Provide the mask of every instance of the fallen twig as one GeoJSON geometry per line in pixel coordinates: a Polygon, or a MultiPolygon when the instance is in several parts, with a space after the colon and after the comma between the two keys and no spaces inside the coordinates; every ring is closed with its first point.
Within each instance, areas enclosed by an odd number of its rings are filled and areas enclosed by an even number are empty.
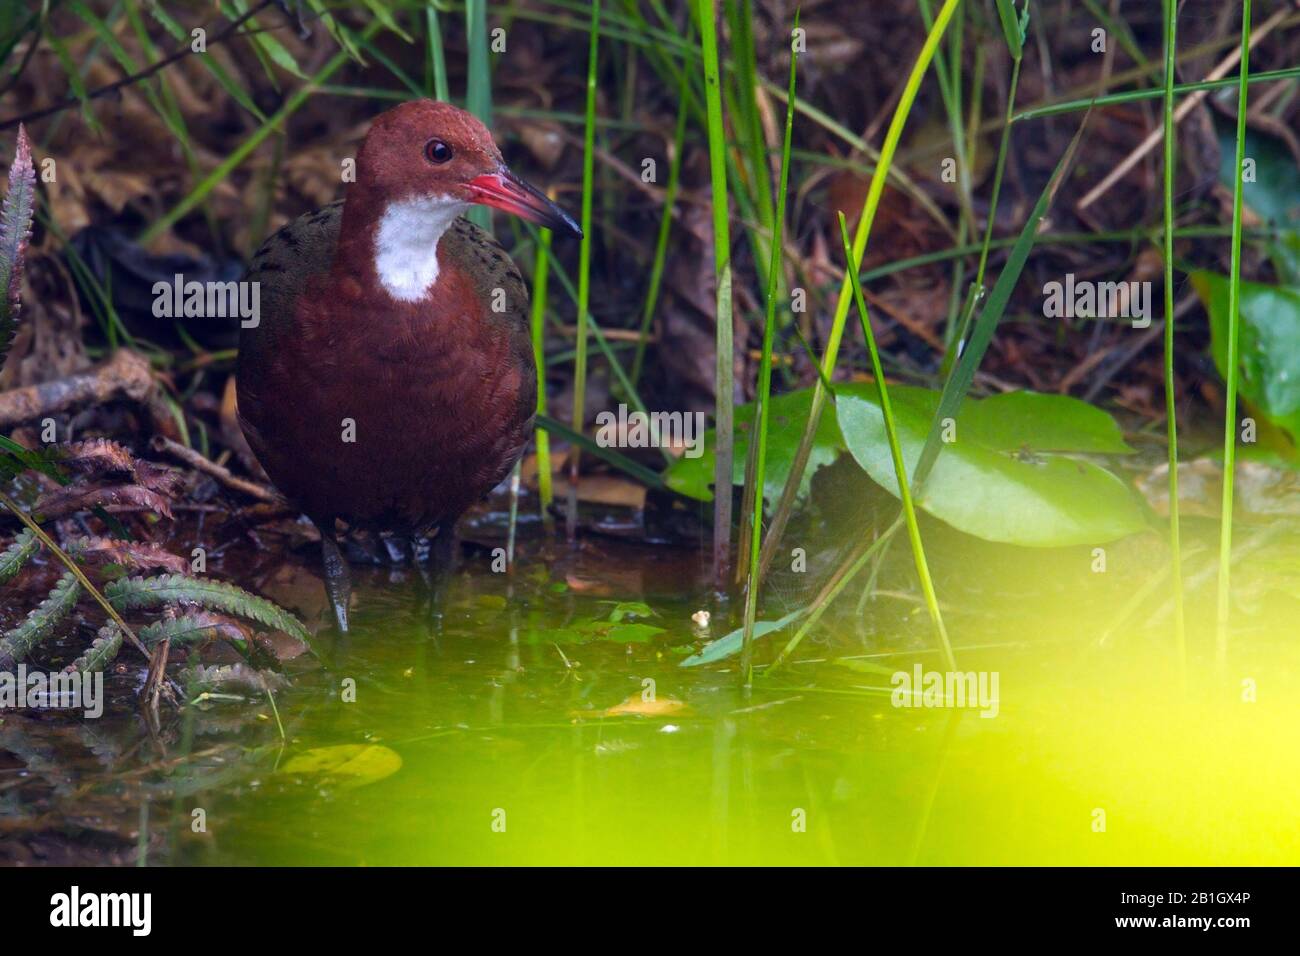
{"type": "Polygon", "coordinates": [[[128,349],[120,349],[107,361],[92,371],[0,393],[0,428],[7,428],[90,404],[103,404],[126,398],[142,402],[153,392],[154,380],[148,361],[137,353],[128,349]]]}
{"type": "Polygon", "coordinates": [[[168,455],[210,476],[226,487],[244,494],[268,504],[278,504],[284,501],[273,489],[261,484],[235,475],[223,466],[211,461],[198,452],[162,435],[155,435],[152,441],[154,450],[168,455]]]}
{"type": "MultiPolygon", "coordinates": [[[[1121,162],[1097,185],[1078,202],[1076,209],[1081,212],[1103,195],[1134,167],[1153,147],[1162,141],[1164,126],[1162,122],[1121,162]]],[[[1277,11],[1251,36],[1250,45],[1252,49],[1287,17],[1288,8],[1284,6],[1277,11]]],[[[1212,81],[1222,78],[1240,61],[1242,51],[1238,48],[1229,53],[1203,80],[1212,81]]],[[[1199,90],[1190,94],[1174,111],[1174,122],[1179,124],[1208,94],[1209,90],[1199,90]]]]}

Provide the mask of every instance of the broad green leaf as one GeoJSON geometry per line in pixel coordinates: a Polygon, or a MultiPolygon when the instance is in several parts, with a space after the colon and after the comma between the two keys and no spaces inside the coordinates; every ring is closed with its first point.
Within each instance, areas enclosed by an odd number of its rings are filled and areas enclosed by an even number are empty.
{"type": "Polygon", "coordinates": [[[616,623],[620,622],[627,618],[656,616],[656,612],[646,603],[638,601],[628,601],[626,602],[605,602],[613,605],[607,620],[616,623]]]}
{"type": "MultiPolygon", "coordinates": [[[[803,389],[775,397],[771,400],[764,485],[764,497],[770,502],[777,500],[787,479],[812,402],[812,389],[803,389]]],[[[710,429],[704,436],[704,453],[696,458],[680,458],[666,470],[665,479],[669,488],[685,496],[705,501],[712,500],[716,430],[710,429]]],[[[799,499],[806,497],[813,473],[821,466],[834,462],[844,450],[833,408],[827,407],[821,417],[811,453],[800,486],[799,499]]],[[[743,484],[750,436],[754,425],[756,404],[751,403],[735,408],[736,429],[733,476],[734,484],[743,484]]]]}
{"type": "Polygon", "coordinates": [[[960,436],[971,437],[991,447],[1006,451],[1028,448],[1037,451],[1065,451],[1102,454],[1128,454],[1134,450],[1124,442],[1122,432],[1113,418],[1103,410],[1065,395],[1018,391],[993,396],[977,401],[968,400],[958,418],[960,436]]]}
{"type": "MultiPolygon", "coordinates": [[[[1245,136],[1246,155],[1253,167],[1252,174],[1243,179],[1243,199],[1246,205],[1268,224],[1278,229],[1278,234],[1264,243],[1283,284],[1300,285],[1300,173],[1292,154],[1281,140],[1249,129],[1245,136]]],[[[1220,123],[1217,130],[1220,147],[1219,181],[1231,190],[1234,184],[1235,142],[1236,130],[1232,123],[1220,123]]]]}
{"type": "MultiPolygon", "coordinates": [[[[1105,543],[1146,528],[1148,522],[1137,497],[1119,477],[1090,462],[1026,450],[1013,451],[980,441],[979,430],[961,425],[970,412],[957,420],[955,441],[943,444],[917,506],[961,531],[992,541],[1042,547],[1105,543]]],[[[837,414],[845,441],[856,462],[879,484],[897,497],[898,487],[876,395],[860,388],[837,395],[837,414]]],[[[914,474],[932,419],[933,394],[914,389],[891,389],[902,452],[909,475],[914,474]]],[[[1014,429],[992,430],[1003,439],[1015,436],[1014,429]]]]}
{"type": "MultiPolygon", "coordinates": [[[[680,666],[686,667],[715,662],[737,653],[741,650],[743,638],[743,628],[739,628],[706,645],[702,650],[680,662],[680,666]]],[[[796,610],[775,621],[759,621],[755,623],[753,634],[756,639],[778,630],[792,622],[802,614],[802,610],[796,610]]],[[[799,440],[797,435],[794,440],[799,440]]]]}
{"type": "Polygon", "coordinates": [[[388,777],[400,770],[402,765],[401,757],[390,748],[376,744],[346,744],[315,748],[291,757],[278,769],[280,774],[321,777],[345,788],[359,787],[388,777]]]}
{"type": "MultiPolygon", "coordinates": [[[[958,433],[1000,450],[1064,451],[1105,454],[1132,453],[1115,421],[1103,411],[1071,397],[1029,392],[1015,392],[979,400],[967,399],[958,416],[958,433]]],[[[812,402],[811,388],[774,397],[769,427],[764,497],[773,502],[784,485],[812,402]]],[[[714,430],[705,434],[705,453],[696,459],[679,458],[664,474],[668,487],[684,495],[706,501],[712,500],[714,430]]],[[[806,495],[813,471],[832,462],[846,450],[833,405],[824,410],[801,489],[801,498],[806,495]]],[[[752,403],[737,408],[736,464],[733,480],[738,485],[744,482],[744,465],[755,408],[752,403]]],[[[939,405],[939,392],[895,385],[890,393],[932,417],[939,405]]],[[[872,382],[836,386],[836,394],[875,397],[877,388],[872,382]]]]}
{"type": "MultiPolygon", "coordinates": [[[[1300,288],[1270,285],[1241,281],[1239,355],[1240,395],[1261,416],[1290,433],[1293,439],[1300,439],[1300,288]]],[[[1190,278],[1210,317],[1212,355],[1218,371],[1227,377],[1229,281],[1228,277],[1205,271],[1192,272],[1190,278]]]]}

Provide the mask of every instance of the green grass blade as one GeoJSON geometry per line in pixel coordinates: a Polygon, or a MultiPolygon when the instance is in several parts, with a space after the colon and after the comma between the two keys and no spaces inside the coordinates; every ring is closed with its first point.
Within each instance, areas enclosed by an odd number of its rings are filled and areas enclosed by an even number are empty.
{"type": "MultiPolygon", "coordinates": [[[[1014,0],[996,0],[997,11],[1006,43],[1013,59],[1018,63],[1022,57],[1024,36],[1023,26],[1015,10],[1014,0]]],[[[1028,17],[1028,0],[1026,0],[1024,16],[1028,17]]]]}
{"type": "Polygon", "coordinates": [[[1243,189],[1251,23],[1251,0],[1243,1],[1234,180],[1229,298],[1227,376],[1224,428],[1224,462],[1216,623],[1215,668],[1222,675],[1227,663],[1228,628],[1230,620],[1230,573],[1233,517],[1235,455],[1237,433],[1238,359],[1240,303],[1243,189]]]}
{"type": "Polygon", "coordinates": [[[1186,688],[1186,647],[1184,601],[1180,532],[1180,509],[1178,489],[1178,451],[1174,365],[1175,332],[1174,285],[1174,180],[1176,172],[1176,126],[1174,120],[1174,94],[1177,0],[1164,0],[1165,53],[1164,144],[1163,186],[1164,190],[1164,370],[1168,447],[1169,541],[1173,590],[1176,650],[1181,684],[1186,688]]]}
{"type": "MultiPolygon", "coordinates": [[[[465,0],[466,41],[468,50],[466,107],[490,129],[492,124],[490,62],[487,31],[486,0],[465,0]]],[[[491,230],[491,214],[487,207],[478,204],[469,211],[468,218],[483,228],[491,230]]]]}
{"type": "Polygon", "coordinates": [[[713,214],[715,273],[717,284],[715,327],[716,331],[715,408],[716,443],[713,566],[713,579],[716,587],[725,587],[730,561],[732,467],[734,452],[734,373],[731,282],[730,238],[726,165],[726,141],[723,125],[715,8],[714,0],[698,0],[697,7],[704,67],[713,214]]]}
{"type": "MultiPolygon", "coordinates": [[[[533,273],[533,297],[531,307],[531,327],[534,355],[537,368],[537,413],[539,417],[545,416],[547,411],[544,342],[545,337],[544,326],[547,306],[551,235],[550,230],[541,230],[533,273]]],[[[553,499],[551,460],[548,434],[540,425],[535,428],[540,505],[542,521],[549,527],[551,523],[550,509],[553,499]]]]}
{"type": "MultiPolygon", "coordinates": [[[[852,281],[854,298],[868,348],[879,394],[882,413],[917,572],[942,654],[949,671],[956,671],[956,663],[938,603],[920,535],[916,516],[883,369],[856,270],[849,268],[848,273],[852,281]]],[[[852,251],[845,215],[840,211],[839,218],[842,242],[847,260],[852,251]]]]}
{"type": "Polygon", "coordinates": [[[429,3],[425,8],[429,71],[431,75],[426,81],[426,86],[433,97],[440,101],[448,101],[450,97],[446,69],[444,47],[437,9],[433,3],[429,3]]]}
{"type": "MultiPolygon", "coordinates": [[[[345,50],[335,53],[310,80],[295,90],[273,116],[238,146],[202,180],[176,205],[142,232],[138,242],[146,245],[173,225],[198,204],[235,169],[273,132],[283,128],[285,121],[304,104],[317,87],[337,71],[349,58],[349,53],[345,50]]],[[[369,38],[381,27],[380,20],[371,20],[361,32],[362,37],[369,38]]]]}
{"type": "MultiPolygon", "coordinates": [[[[1160,98],[1166,94],[1163,86],[1155,88],[1127,91],[1089,99],[1078,99],[1031,108],[1014,116],[1012,121],[1017,123],[1022,121],[1089,109],[1093,106],[1102,107],[1160,98]]],[[[1220,79],[1177,84],[1173,88],[1173,92],[1177,97],[1190,92],[1207,91],[1238,86],[1242,80],[1239,75],[1220,79]]],[[[1291,67],[1251,74],[1247,80],[1248,84],[1267,83],[1300,77],[1300,67],[1291,67]]],[[[1195,51],[1185,51],[1185,56],[1195,51]]]]}
{"type": "MultiPolygon", "coordinates": [[[[592,2],[589,30],[589,50],[586,89],[581,217],[582,240],[580,246],[578,286],[577,332],[572,429],[574,433],[581,434],[585,420],[585,396],[587,372],[588,319],[590,295],[590,270],[592,235],[591,227],[593,196],[593,185],[596,87],[601,21],[601,0],[592,2]]],[[[577,513],[577,490],[580,462],[579,446],[573,449],[569,463],[569,484],[566,517],[566,536],[571,543],[576,539],[577,513]]]]}
{"type": "MultiPolygon", "coordinates": [[[[945,0],[914,63],[894,113],[880,152],[880,162],[872,178],[856,231],[848,268],[859,271],[886,179],[908,116],[916,99],[921,83],[959,0],[945,0]]],[[[812,405],[787,483],[775,510],[760,562],[760,576],[769,567],[793,508],[827,396],[827,392],[820,378],[814,389],[812,405]]],[[[852,284],[847,274],[842,283],[821,368],[826,379],[832,378],[852,298],[852,284]]]]}
{"type": "Polygon", "coordinates": [[[974,330],[945,384],[941,400],[913,477],[913,494],[921,497],[924,483],[940,450],[941,423],[946,418],[955,418],[960,404],[973,381],[978,366],[1006,309],[1036,239],[1036,234],[1061,184],[1081,141],[1089,116],[1085,116],[1084,120],[1057,165],[1050,180],[1041,193],[974,325],[974,330]]]}
{"type": "MultiPolygon", "coordinates": [[[[782,144],[781,162],[776,198],[767,285],[766,307],[757,395],[757,424],[747,464],[746,498],[749,508],[748,571],[742,640],[741,672],[745,686],[751,686],[753,678],[752,651],[756,618],[763,508],[762,490],[765,481],[767,436],[769,419],[775,311],[782,257],[785,212],[788,187],[797,67],[797,53],[792,44],[788,95],[782,144]]],[[[797,11],[793,28],[798,29],[799,15],[797,11]]],[[[742,509],[742,526],[747,517],[742,509]]]]}

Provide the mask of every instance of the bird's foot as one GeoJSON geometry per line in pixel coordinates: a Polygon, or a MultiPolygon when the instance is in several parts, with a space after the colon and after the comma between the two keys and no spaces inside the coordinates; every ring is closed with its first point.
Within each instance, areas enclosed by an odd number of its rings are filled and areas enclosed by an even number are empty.
{"type": "Polygon", "coordinates": [[[348,617],[351,589],[350,572],[348,564],[334,535],[321,530],[321,538],[326,592],[340,632],[345,634],[349,631],[348,617]]]}

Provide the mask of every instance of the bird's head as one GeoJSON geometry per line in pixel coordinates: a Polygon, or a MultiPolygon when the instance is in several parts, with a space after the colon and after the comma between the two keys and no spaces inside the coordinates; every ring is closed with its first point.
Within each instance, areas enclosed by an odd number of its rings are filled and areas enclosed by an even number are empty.
{"type": "Polygon", "coordinates": [[[448,103],[422,99],[401,104],[380,115],[373,122],[357,157],[357,178],[374,195],[380,195],[392,203],[417,203],[425,208],[459,212],[469,205],[479,204],[493,207],[578,239],[583,234],[574,220],[542,193],[509,170],[488,130],[475,116],[448,103]]]}

